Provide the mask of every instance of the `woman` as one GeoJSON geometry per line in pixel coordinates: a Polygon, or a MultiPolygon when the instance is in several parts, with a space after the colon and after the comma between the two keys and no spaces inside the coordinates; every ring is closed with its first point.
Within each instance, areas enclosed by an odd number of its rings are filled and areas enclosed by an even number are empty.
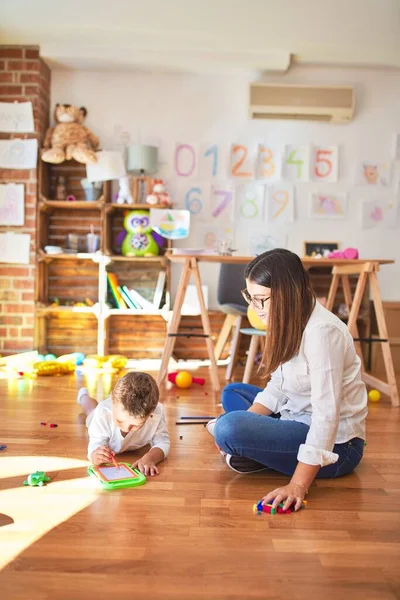
{"type": "Polygon", "coordinates": [[[271,468],[291,477],[289,484],[270,491],[262,500],[266,503],[273,501],[275,507],[282,501],[285,509],[292,505],[298,510],[314,479],[319,478],[332,478],[353,472],[363,456],[367,407],[366,388],[361,379],[361,362],[355,351],[354,343],[346,325],[316,301],[308,276],[298,256],[287,250],[277,249],[261,254],[248,264],[245,271],[246,289],[241,292],[267,326],[266,344],[262,363],[270,380],[264,390],[248,384],[234,383],[225,387],[222,394],[222,404],[226,411],[209,430],[213,431],[217,445],[226,456],[227,466],[240,473],[248,473],[271,468]]]}

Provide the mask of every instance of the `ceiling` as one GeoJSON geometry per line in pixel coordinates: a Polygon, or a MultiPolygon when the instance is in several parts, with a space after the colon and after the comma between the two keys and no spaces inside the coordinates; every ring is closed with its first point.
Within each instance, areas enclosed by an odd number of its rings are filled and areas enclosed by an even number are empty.
{"type": "Polygon", "coordinates": [[[53,68],[67,68],[91,70],[129,70],[204,73],[227,73],[241,71],[267,71],[284,72],[293,60],[299,63],[400,68],[400,0],[110,0],[70,0],[64,5],[53,0],[2,0],[0,11],[0,44],[40,44],[42,55],[53,68]]]}

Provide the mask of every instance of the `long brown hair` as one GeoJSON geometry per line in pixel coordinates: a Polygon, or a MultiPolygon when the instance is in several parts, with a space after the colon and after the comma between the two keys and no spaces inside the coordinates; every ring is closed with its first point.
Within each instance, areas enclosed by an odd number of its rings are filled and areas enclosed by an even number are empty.
{"type": "Polygon", "coordinates": [[[247,265],[244,273],[246,279],[254,283],[271,289],[270,307],[265,348],[262,363],[267,377],[281,365],[295,356],[299,352],[303,332],[315,305],[315,295],[311,287],[308,274],[305,270],[299,257],[290,251],[283,249],[275,249],[263,253],[255,258],[247,265]]]}

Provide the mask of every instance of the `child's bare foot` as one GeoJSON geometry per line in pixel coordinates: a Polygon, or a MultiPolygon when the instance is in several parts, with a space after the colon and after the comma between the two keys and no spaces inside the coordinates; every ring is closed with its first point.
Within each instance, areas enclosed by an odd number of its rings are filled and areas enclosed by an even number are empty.
{"type": "Polygon", "coordinates": [[[79,389],[77,396],[77,402],[82,408],[84,412],[87,416],[97,407],[97,401],[89,395],[87,388],[83,387],[79,389]]]}
{"type": "Polygon", "coordinates": [[[88,389],[85,387],[83,387],[78,390],[77,399],[77,403],[81,405],[82,405],[82,401],[84,396],[86,396],[90,397],[89,394],[88,389]]]}

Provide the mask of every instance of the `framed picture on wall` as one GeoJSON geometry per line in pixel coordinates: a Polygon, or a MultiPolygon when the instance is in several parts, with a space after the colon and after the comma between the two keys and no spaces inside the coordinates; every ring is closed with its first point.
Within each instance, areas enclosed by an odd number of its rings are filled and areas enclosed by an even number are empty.
{"type": "Polygon", "coordinates": [[[304,257],[317,258],[326,256],[331,252],[340,248],[340,244],[337,242],[311,242],[305,241],[303,251],[304,257]]]}

